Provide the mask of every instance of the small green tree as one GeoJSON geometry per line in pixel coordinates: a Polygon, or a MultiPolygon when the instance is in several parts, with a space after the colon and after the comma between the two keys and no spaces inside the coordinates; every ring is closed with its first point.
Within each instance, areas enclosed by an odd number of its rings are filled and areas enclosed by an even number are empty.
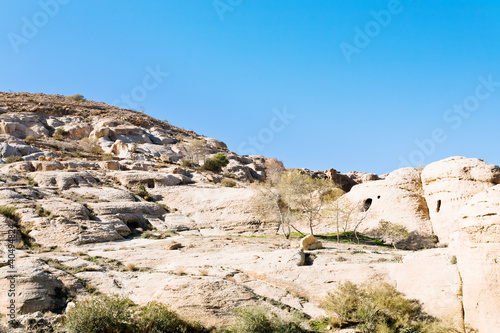
{"type": "Polygon", "coordinates": [[[217,153],[217,154],[210,158],[206,160],[204,165],[202,166],[205,170],[217,172],[221,171],[222,167],[225,167],[229,162],[227,158],[224,154],[220,153],[217,153]]]}
{"type": "Polygon", "coordinates": [[[314,178],[297,170],[287,170],[282,176],[278,185],[278,190],[284,194],[285,201],[295,209],[298,209],[301,213],[302,217],[306,219],[310,230],[310,234],[313,235],[314,222],[318,222],[323,218],[322,211],[326,203],[332,200],[335,196],[333,193],[337,191],[338,187],[331,180],[314,178]]]}
{"type": "Polygon", "coordinates": [[[409,234],[407,230],[404,226],[392,223],[384,220],[380,220],[378,225],[379,229],[383,236],[389,238],[392,246],[396,249],[396,244],[408,238],[409,238],[409,234]]]}

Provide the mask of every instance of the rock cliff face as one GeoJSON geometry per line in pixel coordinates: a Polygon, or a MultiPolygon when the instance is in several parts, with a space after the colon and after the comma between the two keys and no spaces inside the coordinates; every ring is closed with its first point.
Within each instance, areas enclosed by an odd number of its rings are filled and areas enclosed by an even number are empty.
{"type": "Polygon", "coordinates": [[[500,311],[500,185],[496,185],[474,196],[459,210],[456,222],[458,226],[458,235],[451,245],[457,256],[457,262],[463,283],[463,297],[465,321],[482,332],[493,332],[500,331],[500,319],[498,315],[500,311]]]}
{"type": "MultiPolygon", "coordinates": [[[[64,313],[69,297],[77,300],[95,290],[123,295],[142,305],[153,300],[169,303],[186,318],[202,319],[207,325],[226,326],[234,320],[234,309],[263,303],[274,311],[295,311],[317,319],[325,314],[320,305],[326,294],[342,281],[387,281],[412,298],[418,299],[430,315],[451,317],[461,332],[467,324],[483,333],[500,331],[500,270],[497,262],[500,258],[500,168],[477,159],[454,157],[430,164],[421,172],[411,168],[398,169],[386,176],[355,172],[342,174],[333,169],[322,171],[301,170],[312,177],[332,179],[347,192],[341,200],[353,210],[350,231],[360,221],[358,232],[375,236],[381,219],[406,226],[413,236],[405,246],[416,248],[438,247],[412,252],[368,244],[338,243],[326,239],[316,242],[322,249],[298,251],[290,241],[275,235],[276,225],[257,219],[251,203],[254,193],[248,182],[265,180],[269,170],[284,167],[279,162],[260,156],[240,156],[229,151],[224,143],[176,127],[143,114],[90,101],[76,101],[64,96],[0,93],[0,218],[1,252],[5,258],[9,231],[15,226],[13,242],[16,252],[16,306],[19,315],[38,311],[64,313]],[[217,153],[225,153],[230,163],[220,172],[209,172],[190,164],[217,153]],[[202,150],[193,150],[193,141],[202,142],[202,150]]],[[[8,261],[3,259],[0,263],[0,290],[8,289],[8,261]]],[[[0,312],[4,312],[9,300],[4,292],[0,296],[0,312]]],[[[331,233],[334,228],[326,224],[316,229],[331,233]]]]}

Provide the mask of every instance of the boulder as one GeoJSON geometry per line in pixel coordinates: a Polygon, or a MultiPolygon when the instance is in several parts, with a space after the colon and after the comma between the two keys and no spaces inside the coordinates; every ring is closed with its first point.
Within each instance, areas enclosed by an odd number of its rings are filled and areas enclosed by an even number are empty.
{"type": "Polygon", "coordinates": [[[166,244],[164,248],[167,250],[174,250],[178,249],[182,247],[182,244],[174,240],[169,240],[166,244]]]}
{"type": "Polygon", "coordinates": [[[112,154],[117,157],[122,158],[127,158],[129,157],[131,153],[129,148],[127,144],[120,140],[118,140],[113,143],[113,145],[109,148],[110,149],[106,152],[112,154]]]}
{"type": "Polygon", "coordinates": [[[300,240],[300,248],[305,251],[309,251],[318,249],[322,248],[322,244],[321,241],[317,241],[315,237],[313,235],[309,235],[304,237],[300,240]]]}
{"type": "Polygon", "coordinates": [[[68,136],[70,139],[77,140],[87,137],[90,135],[91,129],[89,124],[80,122],[76,122],[63,126],[63,129],[68,132],[68,136]]]}

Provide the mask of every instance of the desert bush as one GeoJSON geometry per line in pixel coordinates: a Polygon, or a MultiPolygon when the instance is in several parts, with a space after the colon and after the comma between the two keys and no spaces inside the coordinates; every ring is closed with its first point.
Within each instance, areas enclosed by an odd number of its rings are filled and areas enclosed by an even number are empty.
{"type": "Polygon", "coordinates": [[[4,159],[5,163],[9,164],[12,163],[21,161],[25,161],[24,160],[21,156],[13,155],[11,156],[10,156],[4,159]]]}
{"type": "Polygon", "coordinates": [[[66,131],[61,127],[60,127],[56,129],[52,137],[57,140],[61,141],[65,139],[65,137],[70,133],[66,131]]]}
{"type": "Polygon", "coordinates": [[[96,155],[104,153],[103,152],[103,150],[96,139],[91,139],[87,137],[80,140],[79,144],[81,149],[86,152],[89,153],[96,155]]]}
{"type": "Polygon", "coordinates": [[[37,215],[40,217],[48,217],[52,214],[51,212],[46,210],[42,207],[37,210],[37,215]]]}
{"type": "Polygon", "coordinates": [[[75,94],[71,96],[70,97],[70,98],[77,102],[79,102],[85,100],[83,95],[79,94],[75,94]]]}
{"type": "Polygon", "coordinates": [[[287,318],[285,319],[281,318],[275,314],[269,312],[267,309],[259,307],[254,307],[241,310],[237,310],[237,320],[234,326],[228,331],[232,333],[294,333],[307,332],[301,328],[297,319],[293,318],[287,318]]]}
{"type": "Polygon", "coordinates": [[[112,333],[131,332],[135,332],[132,322],[132,307],[133,303],[129,300],[115,296],[102,296],[85,299],[79,302],[66,313],[65,326],[68,332],[75,333],[100,333],[107,332],[112,333]]]}
{"type": "Polygon", "coordinates": [[[142,185],[138,185],[134,192],[137,195],[148,201],[151,201],[152,199],[150,195],[145,186],[145,185],[140,184],[142,185]]]}
{"type": "Polygon", "coordinates": [[[0,205],[0,214],[1,214],[15,221],[17,220],[16,209],[17,209],[16,207],[0,205]]]}
{"type": "Polygon", "coordinates": [[[206,160],[204,165],[202,166],[205,170],[217,172],[221,170],[221,168],[226,166],[229,162],[224,154],[220,153],[217,153],[217,154],[210,158],[206,160]]]}
{"type": "Polygon", "coordinates": [[[222,178],[221,184],[222,186],[227,187],[234,187],[236,186],[236,182],[230,179],[224,178],[223,180],[222,178]]]}
{"type": "Polygon", "coordinates": [[[30,144],[34,143],[36,140],[37,139],[33,136],[30,135],[26,136],[25,141],[30,144]]]}
{"type": "Polygon", "coordinates": [[[149,302],[146,306],[142,307],[138,314],[136,319],[138,331],[136,332],[153,333],[160,333],[167,332],[175,333],[202,332],[205,330],[199,325],[188,323],[181,319],[179,317],[176,312],[172,311],[168,305],[156,302],[149,302]]]}
{"type": "Polygon", "coordinates": [[[181,166],[186,167],[193,167],[193,163],[190,161],[185,159],[181,161],[181,166]]]}
{"type": "Polygon", "coordinates": [[[367,283],[360,286],[348,281],[339,285],[336,293],[329,293],[322,305],[329,315],[329,324],[334,327],[344,328],[342,327],[354,326],[362,333],[386,333],[409,332],[432,333],[447,333],[456,332],[453,328],[425,314],[417,301],[406,299],[403,294],[387,283],[373,284],[367,283]]]}

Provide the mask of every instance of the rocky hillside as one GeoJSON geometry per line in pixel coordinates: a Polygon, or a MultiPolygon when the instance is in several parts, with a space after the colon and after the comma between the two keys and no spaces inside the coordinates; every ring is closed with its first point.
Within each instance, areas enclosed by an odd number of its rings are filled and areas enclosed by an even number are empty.
{"type": "MultiPolygon", "coordinates": [[[[402,169],[385,176],[353,172],[343,175],[333,169],[322,171],[301,170],[312,177],[332,179],[347,192],[342,199],[354,206],[352,222],[363,220],[358,229],[366,235],[376,235],[378,222],[382,219],[403,225],[413,234],[408,246],[428,249],[417,251],[396,250],[365,239],[363,243],[338,243],[324,236],[321,249],[298,248],[298,239],[286,240],[274,232],[276,226],[258,218],[250,203],[255,193],[249,183],[265,180],[271,168],[284,167],[276,161],[260,156],[240,156],[229,151],[223,142],[181,129],[138,112],[122,109],[72,96],[19,93],[0,93],[0,232],[3,255],[0,264],[0,290],[9,290],[9,276],[15,275],[16,310],[20,325],[15,331],[49,331],[57,326],[69,305],[94,292],[124,295],[139,305],[154,300],[170,304],[184,317],[200,320],[205,324],[223,328],[233,322],[235,309],[260,304],[277,313],[294,312],[306,318],[318,319],[326,315],[320,305],[326,294],[343,281],[362,282],[372,280],[389,282],[410,297],[419,300],[430,315],[450,318],[461,333],[473,327],[481,332],[495,332],[500,329],[499,274],[500,168],[480,160],[454,157],[428,165],[422,170],[402,169]],[[229,163],[214,173],[198,166],[218,153],[225,154],[229,163]],[[8,245],[15,246],[15,273],[11,272],[8,245]]],[[[11,298],[4,291],[0,295],[0,312],[6,314],[11,298]]],[[[318,226],[319,234],[333,232],[331,224],[318,226]]]]}

